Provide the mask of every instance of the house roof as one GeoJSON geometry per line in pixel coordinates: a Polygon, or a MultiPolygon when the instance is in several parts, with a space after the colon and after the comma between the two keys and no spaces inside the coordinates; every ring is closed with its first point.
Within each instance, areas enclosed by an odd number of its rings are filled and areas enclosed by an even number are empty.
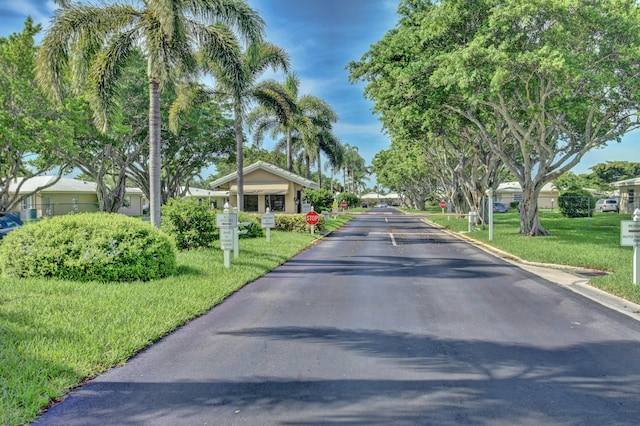
{"type": "MultiPolygon", "coordinates": [[[[259,161],[243,169],[243,176],[249,174],[257,170],[261,169],[280,177],[286,180],[291,181],[305,187],[313,189],[318,189],[319,187],[317,183],[302,177],[296,174],[283,169],[271,164],[261,161],[259,161]]],[[[214,189],[232,181],[237,180],[238,173],[234,172],[216,180],[209,185],[214,189]]]]}
{"type": "MultiPolygon", "coordinates": [[[[58,192],[89,193],[96,193],[97,187],[95,183],[69,178],[62,177],[56,183],[51,186],[41,190],[40,192],[58,192]]],[[[56,176],[38,176],[25,180],[20,189],[21,194],[34,191],[53,182],[56,178],[56,176]]],[[[11,182],[9,189],[10,192],[15,192],[23,178],[20,178],[11,182]]]]}
{"type": "Polygon", "coordinates": [[[640,177],[635,177],[637,178],[633,178],[619,181],[617,181],[610,184],[615,187],[632,186],[639,186],[640,184],[640,177]]]}
{"type": "MultiPolygon", "coordinates": [[[[70,178],[61,177],[56,183],[48,187],[37,191],[43,193],[80,193],[95,194],[97,191],[97,186],[95,182],[91,182],[70,178]]],[[[19,188],[21,193],[27,193],[35,191],[55,181],[56,176],[37,176],[25,180],[23,185],[19,188]]],[[[19,183],[25,178],[19,178],[12,181],[9,188],[9,192],[15,192],[19,183]]],[[[143,194],[142,190],[138,188],[126,188],[126,193],[130,195],[133,194],[143,194]]]]}
{"type": "MultiPolygon", "coordinates": [[[[215,191],[210,189],[206,189],[190,187],[185,194],[185,196],[192,197],[227,197],[230,193],[227,191],[215,191]]],[[[182,192],[184,189],[184,187],[181,187],[182,192]]]]}
{"type": "MultiPolygon", "coordinates": [[[[522,189],[520,183],[516,181],[512,182],[505,182],[500,184],[496,190],[496,192],[503,193],[521,193],[522,189]]],[[[541,192],[558,192],[558,189],[551,183],[546,183],[541,190],[541,192]]]]}

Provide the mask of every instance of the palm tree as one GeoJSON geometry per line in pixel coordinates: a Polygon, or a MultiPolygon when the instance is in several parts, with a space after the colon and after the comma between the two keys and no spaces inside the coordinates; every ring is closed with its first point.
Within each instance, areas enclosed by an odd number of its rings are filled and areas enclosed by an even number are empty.
{"type": "Polygon", "coordinates": [[[263,41],[250,45],[241,56],[242,73],[230,75],[220,68],[215,58],[207,58],[207,64],[215,75],[218,90],[231,99],[234,113],[234,126],[236,141],[237,171],[237,207],[241,212],[244,208],[243,177],[243,122],[246,112],[247,104],[252,101],[256,101],[261,105],[270,106],[278,101],[272,95],[271,85],[267,83],[256,83],[259,77],[269,66],[274,72],[280,69],[288,73],[289,69],[289,58],[284,50],[273,44],[263,41]]]}
{"type": "MultiPolygon", "coordinates": [[[[254,144],[259,145],[262,141],[266,133],[269,133],[274,140],[278,134],[283,134],[285,142],[287,155],[287,167],[288,171],[293,171],[293,144],[294,132],[299,131],[302,127],[302,123],[305,119],[299,114],[298,99],[298,94],[299,80],[295,74],[289,74],[283,84],[273,81],[269,81],[272,90],[271,97],[274,101],[269,105],[264,104],[259,106],[252,111],[247,118],[247,122],[254,134],[254,144]]],[[[308,121],[306,124],[310,125],[308,121]]]]}
{"type": "MultiPolygon", "coordinates": [[[[299,128],[304,154],[307,179],[310,179],[310,161],[316,159],[320,162],[321,152],[321,145],[323,140],[332,129],[332,123],[337,122],[337,115],[331,107],[323,100],[314,96],[309,95],[301,96],[297,103],[301,119],[299,128]]],[[[319,177],[321,174],[321,168],[318,169],[319,177]]]]}
{"type": "Polygon", "coordinates": [[[170,85],[181,76],[192,75],[196,69],[195,52],[197,42],[210,58],[216,58],[221,68],[230,74],[240,73],[239,47],[234,30],[247,42],[252,43],[262,39],[264,22],[255,11],[248,6],[245,0],[145,0],[139,8],[125,3],[105,4],[101,6],[74,3],[68,0],[57,0],[62,7],[55,12],[52,25],[43,39],[38,56],[37,69],[38,83],[55,99],[60,100],[63,88],[63,75],[70,64],[76,92],[88,90],[96,126],[105,133],[116,106],[113,97],[115,85],[131,53],[139,49],[146,53],[149,92],[150,208],[151,224],[160,227],[161,184],[160,95],[161,87],[170,85]]]}

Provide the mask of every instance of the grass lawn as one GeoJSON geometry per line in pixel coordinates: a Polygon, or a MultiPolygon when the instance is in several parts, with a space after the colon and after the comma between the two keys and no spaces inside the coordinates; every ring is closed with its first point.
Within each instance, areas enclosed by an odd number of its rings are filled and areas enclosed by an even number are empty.
{"type": "MultiPolygon", "coordinates": [[[[515,210],[511,210],[507,213],[494,213],[494,240],[489,242],[489,226],[481,227],[476,226],[472,232],[468,233],[468,218],[448,217],[440,215],[429,216],[429,220],[456,232],[464,232],[467,236],[507,252],[528,261],[580,267],[607,271],[612,274],[591,278],[589,283],[593,286],[636,303],[640,303],[640,286],[633,284],[633,247],[620,247],[620,220],[631,220],[631,215],[612,213],[596,213],[592,218],[566,218],[557,211],[541,210],[540,219],[542,226],[552,234],[547,237],[527,237],[519,235],[519,213],[515,210]]],[[[430,208],[427,213],[440,214],[440,208],[430,208]]]]}
{"type": "MultiPolygon", "coordinates": [[[[123,284],[83,283],[68,281],[40,279],[0,279],[0,425],[21,425],[33,420],[40,410],[52,400],[61,397],[67,390],[115,365],[123,364],[133,355],[168,333],[192,319],[206,312],[238,289],[270,271],[310,245],[319,235],[289,233],[272,231],[270,244],[265,238],[240,240],[240,258],[232,260],[230,269],[223,267],[223,254],[218,248],[178,253],[178,275],[161,280],[123,284]]],[[[327,230],[336,229],[354,216],[342,215],[327,222],[327,230]]]]}

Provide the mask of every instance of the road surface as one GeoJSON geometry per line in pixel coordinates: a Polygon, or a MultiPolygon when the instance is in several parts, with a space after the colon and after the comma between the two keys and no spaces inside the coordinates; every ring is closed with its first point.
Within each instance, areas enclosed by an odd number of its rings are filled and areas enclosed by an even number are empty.
{"type": "Polygon", "coordinates": [[[484,252],[418,220],[390,208],[377,211],[384,214],[361,215],[313,247],[237,293],[205,315],[184,326],[120,367],[101,375],[49,410],[37,423],[44,425],[402,425],[430,424],[537,425],[632,425],[640,423],[640,323],[484,252]]]}

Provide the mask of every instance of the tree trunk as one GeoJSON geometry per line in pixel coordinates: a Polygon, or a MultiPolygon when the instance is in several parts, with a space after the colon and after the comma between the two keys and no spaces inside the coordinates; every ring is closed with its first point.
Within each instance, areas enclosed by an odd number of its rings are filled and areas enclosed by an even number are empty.
{"type": "Polygon", "coordinates": [[[319,151],[317,154],[317,161],[318,177],[318,181],[319,189],[322,189],[322,179],[321,158],[321,154],[319,151]]]}
{"type": "Polygon", "coordinates": [[[150,96],[149,113],[149,157],[150,201],[150,218],[151,224],[159,228],[161,223],[160,215],[161,209],[161,129],[160,110],[159,83],[156,78],[151,77],[149,81],[150,96]]]}
{"type": "Polygon", "coordinates": [[[310,158],[308,154],[306,152],[305,155],[305,167],[306,179],[310,180],[311,175],[310,166],[310,158]]]}
{"type": "Polygon", "coordinates": [[[244,192],[243,187],[244,183],[243,168],[243,144],[242,121],[242,113],[239,102],[236,102],[234,114],[235,114],[234,126],[236,142],[237,168],[237,205],[238,211],[244,211],[244,192]]]}
{"type": "Polygon", "coordinates": [[[292,146],[291,129],[290,130],[288,127],[286,136],[287,140],[287,168],[289,172],[293,172],[293,154],[292,150],[293,150],[292,146]]]}
{"type": "Polygon", "coordinates": [[[540,190],[536,189],[535,185],[530,181],[528,185],[521,182],[521,185],[523,189],[523,200],[520,206],[520,234],[528,236],[547,236],[551,234],[540,224],[538,213],[538,198],[540,190]]]}

